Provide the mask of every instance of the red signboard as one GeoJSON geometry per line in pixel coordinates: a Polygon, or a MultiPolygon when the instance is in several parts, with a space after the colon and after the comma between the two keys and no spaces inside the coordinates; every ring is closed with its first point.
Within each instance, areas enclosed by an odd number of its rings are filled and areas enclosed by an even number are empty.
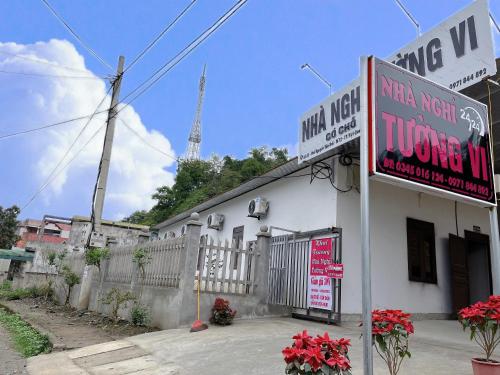
{"type": "Polygon", "coordinates": [[[311,245],[311,253],[310,276],[327,276],[326,267],[332,264],[333,260],[332,248],[333,240],[332,238],[325,238],[321,239],[312,240],[311,245]]]}
{"type": "Polygon", "coordinates": [[[425,190],[477,203],[484,206],[496,205],[494,186],[487,107],[483,104],[472,99],[384,61],[374,58],[371,62],[372,70],[370,75],[372,82],[371,88],[374,109],[371,126],[370,159],[372,163],[370,167],[371,173],[381,179],[405,185],[416,190],[425,190]]]}
{"type": "Polygon", "coordinates": [[[344,274],[344,265],[341,263],[332,263],[326,267],[326,272],[328,277],[336,279],[342,279],[344,274]]]}

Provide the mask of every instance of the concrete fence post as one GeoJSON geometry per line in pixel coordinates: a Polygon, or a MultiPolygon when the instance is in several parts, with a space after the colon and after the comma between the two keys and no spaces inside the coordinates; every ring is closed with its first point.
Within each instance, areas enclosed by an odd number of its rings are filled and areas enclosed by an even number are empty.
{"type": "Polygon", "coordinates": [[[255,278],[254,282],[255,284],[254,291],[259,300],[259,303],[263,304],[267,304],[268,299],[269,277],[270,254],[271,246],[271,236],[266,225],[261,225],[259,234],[257,232],[257,240],[255,252],[257,257],[256,261],[255,278]]]}
{"type": "MultiPolygon", "coordinates": [[[[110,263],[110,259],[103,259],[100,266],[99,277],[99,281],[97,293],[96,298],[96,309],[99,313],[100,312],[102,304],[103,292],[103,288],[105,280],[109,267],[110,263]]],[[[94,268],[94,272],[96,271],[94,268]]]]}
{"type": "Polygon", "coordinates": [[[189,220],[186,224],[186,229],[184,243],[184,248],[181,254],[179,265],[180,269],[179,293],[180,294],[179,325],[192,323],[196,315],[196,296],[194,292],[194,283],[197,267],[198,253],[200,248],[201,224],[198,213],[192,213],[189,220]]]}
{"type": "Polygon", "coordinates": [[[89,306],[91,293],[92,285],[93,274],[95,271],[93,266],[85,265],[81,279],[80,293],[79,295],[77,309],[80,310],[87,310],[89,306]]]}

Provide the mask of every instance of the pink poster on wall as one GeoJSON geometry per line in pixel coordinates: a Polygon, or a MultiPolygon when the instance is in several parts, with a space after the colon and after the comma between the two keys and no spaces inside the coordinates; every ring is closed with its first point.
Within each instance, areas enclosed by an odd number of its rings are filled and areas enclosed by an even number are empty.
{"type": "Polygon", "coordinates": [[[314,308],[328,310],[332,310],[332,281],[329,275],[329,268],[333,263],[333,245],[335,240],[332,238],[323,238],[321,239],[315,239],[311,241],[310,256],[310,262],[308,282],[308,293],[307,304],[308,308],[314,308]]]}

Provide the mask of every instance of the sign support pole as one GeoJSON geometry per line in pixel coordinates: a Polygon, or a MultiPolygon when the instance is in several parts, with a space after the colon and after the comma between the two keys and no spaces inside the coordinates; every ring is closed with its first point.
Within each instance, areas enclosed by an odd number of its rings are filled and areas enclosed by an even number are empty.
{"type": "Polygon", "coordinates": [[[493,294],[497,295],[500,294],[500,243],[497,211],[497,207],[491,207],[489,210],[490,221],[491,249],[490,251],[491,255],[492,281],[493,290],[493,294]]]}
{"type": "Polygon", "coordinates": [[[369,160],[368,119],[368,99],[367,90],[371,90],[368,80],[368,57],[362,57],[360,61],[361,77],[361,84],[363,95],[361,95],[362,100],[361,105],[363,112],[361,124],[360,145],[360,183],[361,187],[360,191],[361,243],[362,269],[362,312],[363,334],[363,363],[364,375],[373,375],[372,325],[371,318],[372,303],[371,298],[371,270],[370,247],[370,230],[369,207],[369,168],[368,164],[369,160]]]}

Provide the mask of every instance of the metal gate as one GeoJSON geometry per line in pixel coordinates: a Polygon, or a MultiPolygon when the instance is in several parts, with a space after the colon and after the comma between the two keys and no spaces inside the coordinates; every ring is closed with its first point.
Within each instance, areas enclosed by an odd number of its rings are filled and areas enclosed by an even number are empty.
{"type": "Polygon", "coordinates": [[[308,308],[307,304],[308,282],[311,240],[322,236],[334,238],[333,244],[333,262],[342,264],[342,237],[340,228],[329,228],[310,232],[282,235],[272,237],[270,259],[268,303],[292,307],[292,316],[302,318],[324,321],[328,323],[341,323],[341,279],[332,279],[332,310],[325,310],[308,308]]]}

